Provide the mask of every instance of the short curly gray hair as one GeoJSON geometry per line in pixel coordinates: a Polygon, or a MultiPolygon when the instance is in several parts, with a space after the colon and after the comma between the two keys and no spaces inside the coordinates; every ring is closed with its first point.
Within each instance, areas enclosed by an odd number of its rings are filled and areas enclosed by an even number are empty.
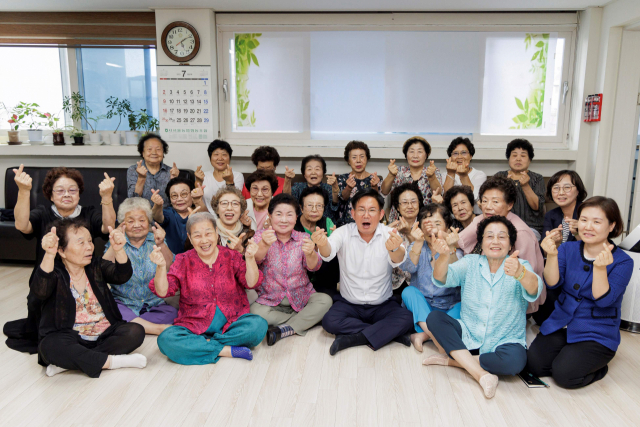
{"type": "Polygon", "coordinates": [[[123,223],[125,219],[127,213],[136,210],[142,210],[146,215],[151,225],[153,222],[153,215],[151,209],[150,204],[148,200],[140,197],[132,197],[124,200],[120,205],[118,209],[117,217],[118,223],[123,223]]]}
{"type": "Polygon", "coordinates": [[[198,223],[205,221],[209,221],[213,225],[213,229],[217,231],[216,223],[216,219],[211,213],[207,212],[198,212],[190,215],[186,224],[186,231],[188,235],[190,235],[190,231],[193,226],[198,223]]]}

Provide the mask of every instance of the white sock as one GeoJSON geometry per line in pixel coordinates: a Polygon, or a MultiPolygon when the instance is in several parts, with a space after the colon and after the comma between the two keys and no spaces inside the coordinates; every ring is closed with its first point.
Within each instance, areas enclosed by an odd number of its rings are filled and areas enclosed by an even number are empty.
{"type": "Polygon", "coordinates": [[[111,361],[109,369],[111,370],[123,368],[142,368],[146,367],[147,363],[147,359],[144,355],[135,353],[134,354],[124,355],[110,355],[111,361]]]}
{"type": "Polygon", "coordinates": [[[46,369],[46,375],[50,377],[52,377],[57,374],[68,370],[54,365],[48,365],[46,369]]]}

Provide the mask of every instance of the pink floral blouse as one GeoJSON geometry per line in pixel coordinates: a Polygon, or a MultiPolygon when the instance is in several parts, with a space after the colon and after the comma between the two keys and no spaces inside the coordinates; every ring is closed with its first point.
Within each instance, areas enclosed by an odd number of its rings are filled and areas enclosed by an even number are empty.
{"type": "MultiPolygon", "coordinates": [[[[278,240],[272,244],[259,266],[265,278],[260,287],[256,289],[259,296],[256,302],[264,305],[277,306],[286,296],[293,308],[297,313],[305,307],[310,297],[315,291],[306,271],[319,271],[322,261],[318,255],[318,264],[312,270],[307,267],[306,257],[302,249],[303,240],[307,234],[293,230],[289,240],[285,244],[278,240]]],[[[262,238],[263,230],[259,230],[254,237],[254,241],[259,242],[262,238]]]]}
{"type": "MultiPolygon", "coordinates": [[[[246,272],[246,265],[241,254],[233,250],[218,245],[219,252],[217,259],[211,268],[201,260],[194,249],[177,255],[167,275],[169,285],[167,295],[162,298],[172,297],[180,290],[180,296],[178,317],[174,320],[174,325],[182,326],[199,335],[206,332],[213,319],[218,306],[228,321],[223,328],[223,333],[241,316],[249,313],[249,305],[245,289],[248,288],[245,276],[246,272]]],[[[157,295],[155,287],[155,278],[149,284],[150,290],[157,295]]],[[[260,271],[256,288],[262,283],[263,275],[260,271]]]]}

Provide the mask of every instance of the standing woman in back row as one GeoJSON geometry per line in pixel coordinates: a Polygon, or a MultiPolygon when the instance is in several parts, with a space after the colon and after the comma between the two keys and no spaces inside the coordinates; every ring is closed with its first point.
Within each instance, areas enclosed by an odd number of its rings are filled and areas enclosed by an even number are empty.
{"type": "MultiPolygon", "coordinates": [[[[429,164],[425,164],[431,153],[431,146],[424,138],[416,136],[407,140],[403,146],[403,152],[407,161],[410,166],[399,166],[395,165],[395,159],[391,160],[388,167],[389,173],[381,185],[381,193],[386,196],[394,189],[402,184],[416,182],[422,194],[425,204],[432,203],[432,197],[439,188],[438,195],[443,193],[441,184],[442,180],[441,174],[432,160],[429,164]]],[[[393,207],[390,209],[389,221],[393,222],[399,219],[398,211],[393,207]]]]}

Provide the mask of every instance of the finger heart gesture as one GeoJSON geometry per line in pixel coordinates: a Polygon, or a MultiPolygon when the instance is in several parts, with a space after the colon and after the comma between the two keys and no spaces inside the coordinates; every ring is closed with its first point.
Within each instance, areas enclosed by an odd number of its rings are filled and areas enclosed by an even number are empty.
{"type": "Polygon", "coordinates": [[[154,245],[153,250],[149,255],[149,259],[155,264],[158,266],[166,266],[166,261],[161,251],[161,248],[156,245],[154,245]]]}
{"type": "Polygon", "coordinates": [[[253,259],[258,250],[258,246],[255,242],[253,238],[249,239],[249,240],[245,250],[245,260],[246,258],[253,259]]]}
{"type": "Polygon", "coordinates": [[[397,229],[393,229],[389,234],[389,238],[387,240],[385,244],[387,250],[390,251],[394,251],[399,248],[403,241],[402,237],[399,235],[397,229]]]}
{"type": "Polygon", "coordinates": [[[110,226],[108,227],[109,235],[109,240],[111,245],[113,249],[117,252],[123,248],[126,243],[126,239],[124,233],[126,229],[126,224],[121,228],[119,227],[115,229],[110,226]]]}
{"type": "Polygon", "coordinates": [[[321,247],[325,246],[328,242],[327,234],[325,230],[321,228],[316,226],[316,228],[314,232],[313,232],[311,236],[311,240],[319,247],[321,247]]]}
{"type": "Polygon", "coordinates": [[[315,250],[315,244],[312,240],[305,236],[304,241],[303,239],[302,249],[303,253],[308,256],[313,254],[315,250]]]}
{"type": "Polygon", "coordinates": [[[429,165],[426,171],[426,175],[429,177],[435,176],[434,175],[436,171],[436,167],[435,164],[433,160],[431,160],[429,165]]]}
{"type": "Polygon", "coordinates": [[[604,249],[596,258],[593,263],[594,267],[601,267],[599,268],[605,267],[613,263],[613,256],[611,251],[613,250],[614,246],[608,244],[606,241],[603,245],[604,249]]]}

